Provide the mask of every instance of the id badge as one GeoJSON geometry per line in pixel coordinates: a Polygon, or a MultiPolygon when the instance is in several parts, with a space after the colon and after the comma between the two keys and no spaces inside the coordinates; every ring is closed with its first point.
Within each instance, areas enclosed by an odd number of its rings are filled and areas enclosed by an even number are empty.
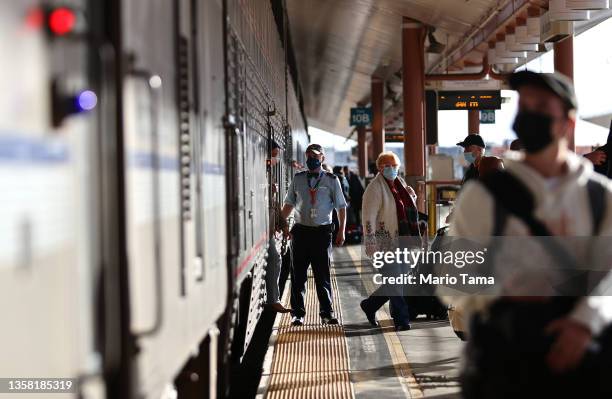
{"type": "Polygon", "coordinates": [[[310,213],[310,217],[313,221],[317,216],[317,209],[315,208],[311,208],[310,213]]]}

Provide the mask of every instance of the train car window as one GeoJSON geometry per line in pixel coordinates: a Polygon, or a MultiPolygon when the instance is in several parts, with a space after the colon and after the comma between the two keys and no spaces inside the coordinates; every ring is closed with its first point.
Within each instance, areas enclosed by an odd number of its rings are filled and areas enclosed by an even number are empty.
{"type": "MultiPolygon", "coordinates": [[[[244,178],[244,143],[245,116],[244,103],[244,56],[240,44],[232,30],[228,30],[226,54],[227,62],[226,80],[227,100],[227,121],[231,131],[228,135],[228,149],[230,156],[229,163],[232,171],[229,186],[229,200],[232,205],[230,210],[232,223],[230,227],[232,240],[231,250],[235,258],[239,259],[246,247],[245,238],[245,186],[246,182],[244,178]]],[[[237,267],[236,263],[232,267],[237,267]]]]}
{"type": "Polygon", "coordinates": [[[185,237],[184,224],[191,219],[191,187],[192,155],[191,118],[189,104],[190,100],[189,95],[189,53],[188,42],[186,38],[179,34],[177,40],[177,92],[178,112],[179,134],[180,141],[179,150],[179,156],[181,168],[180,179],[180,207],[181,229],[180,239],[181,243],[181,267],[180,271],[181,275],[181,295],[186,295],[185,256],[184,252],[185,244],[185,237]]]}
{"type": "Polygon", "coordinates": [[[191,111],[192,107],[190,59],[190,51],[189,42],[185,27],[184,17],[187,13],[185,1],[175,1],[175,57],[176,79],[176,102],[179,143],[178,148],[178,153],[180,165],[179,188],[180,212],[180,272],[180,293],[182,297],[186,295],[188,269],[186,255],[187,241],[193,237],[188,229],[193,219],[192,198],[192,174],[195,174],[193,151],[193,124],[191,111]]]}
{"type": "Polygon", "coordinates": [[[177,60],[178,78],[177,87],[180,145],[179,154],[181,162],[181,216],[184,222],[192,219],[191,198],[192,147],[192,127],[190,109],[190,96],[189,89],[190,85],[189,72],[189,51],[188,40],[184,36],[180,35],[178,39],[177,60]]]}
{"type": "Polygon", "coordinates": [[[199,12],[197,0],[191,0],[190,8],[191,8],[190,32],[191,36],[191,63],[193,96],[194,124],[194,135],[193,155],[195,167],[195,207],[194,212],[195,226],[195,255],[200,261],[200,270],[196,270],[196,281],[202,281],[205,277],[205,272],[204,267],[201,263],[204,258],[204,241],[203,210],[204,206],[203,202],[202,181],[204,171],[203,127],[200,103],[200,67],[198,47],[200,42],[198,23],[199,12]]]}

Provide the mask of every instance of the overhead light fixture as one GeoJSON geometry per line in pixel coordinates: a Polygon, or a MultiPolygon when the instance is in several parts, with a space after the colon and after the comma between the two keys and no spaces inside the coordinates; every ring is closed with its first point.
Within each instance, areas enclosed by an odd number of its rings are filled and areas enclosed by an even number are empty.
{"type": "Polygon", "coordinates": [[[441,54],[444,50],[446,46],[442,43],[438,42],[434,35],[435,29],[436,31],[435,27],[429,27],[428,30],[428,37],[429,45],[426,50],[427,53],[441,54]]]}

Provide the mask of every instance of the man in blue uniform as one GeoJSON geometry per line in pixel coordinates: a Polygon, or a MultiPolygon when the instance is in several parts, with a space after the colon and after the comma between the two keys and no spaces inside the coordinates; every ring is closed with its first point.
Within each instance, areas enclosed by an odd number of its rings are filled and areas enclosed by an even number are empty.
{"type": "Polygon", "coordinates": [[[305,313],[304,296],[306,288],[308,266],[312,265],[320,308],[320,315],[323,324],[338,324],[338,320],[334,317],[330,276],[330,259],[333,230],[332,217],[333,208],[337,210],[339,222],[339,229],[336,239],[336,245],[342,245],[345,238],[346,209],[347,205],[337,176],[322,170],[321,165],[325,158],[322,147],[317,144],[310,144],[306,150],[308,171],[299,172],[294,177],[285,198],[281,216],[285,221],[294,209],[296,213],[296,222],[290,233],[285,226],[284,233],[291,237],[292,263],[291,291],[292,325],[303,325],[305,313]]]}

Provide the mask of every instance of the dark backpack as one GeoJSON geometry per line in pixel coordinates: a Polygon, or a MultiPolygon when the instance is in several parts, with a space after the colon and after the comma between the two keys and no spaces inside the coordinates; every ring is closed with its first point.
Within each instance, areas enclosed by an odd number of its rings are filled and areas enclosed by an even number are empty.
{"type": "MultiPolygon", "coordinates": [[[[533,194],[524,184],[510,173],[505,171],[495,171],[481,180],[484,186],[494,198],[494,211],[493,236],[502,236],[509,213],[518,218],[527,225],[534,240],[540,243],[556,262],[560,270],[566,273],[566,281],[556,286],[559,294],[569,296],[582,295],[587,291],[588,281],[588,274],[579,272],[578,260],[556,239],[550,237],[553,236],[545,224],[533,216],[535,206],[533,194]]],[[[587,182],[587,189],[593,225],[592,235],[598,235],[606,209],[606,189],[601,183],[590,178],[587,182]]]]}
{"type": "MultiPolygon", "coordinates": [[[[545,397],[559,397],[568,398],[578,396],[584,386],[601,384],[607,378],[609,366],[602,367],[594,361],[602,362],[607,353],[599,355],[590,347],[578,371],[557,375],[550,372],[544,360],[553,344],[554,337],[544,332],[551,321],[565,316],[573,308],[578,297],[571,295],[572,291],[570,286],[569,295],[555,297],[549,302],[528,302],[499,300],[495,302],[486,317],[477,314],[472,320],[470,343],[466,351],[465,364],[461,377],[462,392],[466,398],[484,398],[545,397]]],[[[494,219],[493,235],[502,236],[508,214],[515,216],[527,225],[534,239],[540,241],[556,259],[561,264],[571,263],[572,256],[560,245],[556,245],[556,240],[544,237],[552,235],[546,226],[533,216],[535,205],[533,195],[525,185],[510,173],[503,171],[496,171],[482,179],[482,183],[494,199],[494,219]]],[[[606,209],[606,188],[596,180],[589,179],[587,185],[594,235],[598,235],[606,209]]],[[[602,341],[608,345],[612,340],[612,333],[609,327],[602,341]]],[[[580,280],[574,279],[570,285],[575,286],[580,280]]],[[[607,393],[595,397],[609,397],[607,393]]]]}

